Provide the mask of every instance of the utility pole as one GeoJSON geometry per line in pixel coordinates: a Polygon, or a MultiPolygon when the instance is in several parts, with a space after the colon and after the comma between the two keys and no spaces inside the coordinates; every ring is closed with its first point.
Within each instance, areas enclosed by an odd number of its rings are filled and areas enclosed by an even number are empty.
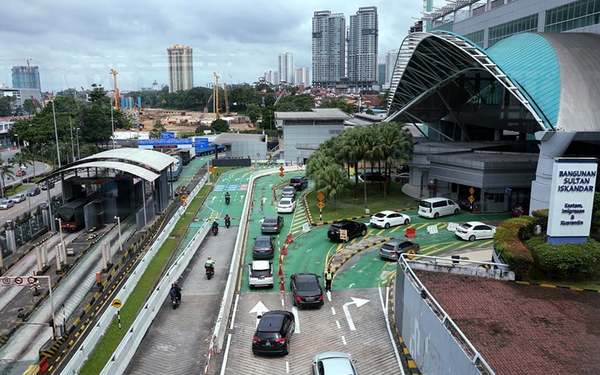
{"type": "Polygon", "coordinates": [[[52,104],[53,117],[55,134],[56,146],[58,164],[58,168],[62,168],[61,162],[59,146],[59,141],[58,137],[57,124],[56,117],[55,106],[54,102],[55,100],[53,97],[52,104]]]}
{"type": "Polygon", "coordinates": [[[73,118],[69,117],[70,130],[71,142],[72,160],[73,163],[75,160],[75,154],[74,139],[73,134],[72,119],[73,118]]]}

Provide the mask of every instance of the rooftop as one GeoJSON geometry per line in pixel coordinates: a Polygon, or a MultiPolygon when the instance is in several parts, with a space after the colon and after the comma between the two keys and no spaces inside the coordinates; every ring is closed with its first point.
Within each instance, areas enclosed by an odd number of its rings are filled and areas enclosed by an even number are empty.
{"type": "Polygon", "coordinates": [[[213,142],[218,144],[222,144],[234,142],[252,141],[257,142],[265,142],[265,135],[261,134],[231,133],[221,133],[214,138],[213,142]]]}
{"type": "Polygon", "coordinates": [[[600,342],[600,326],[597,322],[600,311],[600,294],[537,286],[521,285],[516,283],[476,277],[421,271],[414,271],[421,281],[498,374],[544,374],[600,374],[600,358],[596,350],[600,342]]]}
{"type": "Polygon", "coordinates": [[[275,116],[276,120],[338,120],[342,121],[350,118],[350,116],[341,110],[336,108],[315,108],[310,111],[302,112],[275,112],[275,116]]]}

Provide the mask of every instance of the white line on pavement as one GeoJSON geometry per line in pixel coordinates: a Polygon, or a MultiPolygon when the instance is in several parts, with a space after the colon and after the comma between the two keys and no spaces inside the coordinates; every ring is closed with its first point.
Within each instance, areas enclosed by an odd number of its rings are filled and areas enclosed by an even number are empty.
{"type": "MultiPolygon", "coordinates": [[[[228,334],[228,338],[227,340],[226,347],[220,372],[220,375],[224,375],[225,373],[228,357],[229,350],[232,337],[232,333],[228,334]]],[[[207,368],[206,370],[205,368],[205,374],[206,372],[207,368]]]]}
{"type": "Polygon", "coordinates": [[[331,302],[331,292],[329,291],[325,294],[327,294],[328,301],[331,302]]]}
{"type": "Polygon", "coordinates": [[[345,345],[346,347],[347,343],[345,336],[341,336],[341,338],[344,346],[345,345]]]}
{"type": "Polygon", "coordinates": [[[386,325],[388,332],[389,337],[391,341],[396,359],[399,367],[401,371],[401,375],[405,375],[404,369],[401,361],[395,339],[392,333],[389,321],[388,316],[387,306],[384,305],[384,301],[382,295],[381,287],[379,287],[379,294],[381,305],[386,323],[386,325]]]}
{"type": "Polygon", "coordinates": [[[237,310],[239,299],[240,294],[237,294],[236,297],[233,310],[230,327],[230,329],[232,329],[234,328],[235,318],[237,310]]]}
{"type": "Polygon", "coordinates": [[[285,307],[284,299],[282,297],[281,302],[282,307],[285,307]]]}
{"type": "Polygon", "coordinates": [[[332,315],[336,315],[336,311],[334,307],[332,305],[331,309],[332,315]]]}
{"type": "Polygon", "coordinates": [[[341,324],[340,326],[339,320],[336,320],[336,325],[338,329],[341,329],[341,324]]]}
{"type": "Polygon", "coordinates": [[[299,314],[297,307],[293,307],[292,310],[295,320],[295,333],[299,334],[300,333],[301,333],[300,327],[300,323],[299,314]]]}
{"type": "Polygon", "coordinates": [[[290,371],[289,361],[286,361],[286,373],[289,373],[290,371]]]}

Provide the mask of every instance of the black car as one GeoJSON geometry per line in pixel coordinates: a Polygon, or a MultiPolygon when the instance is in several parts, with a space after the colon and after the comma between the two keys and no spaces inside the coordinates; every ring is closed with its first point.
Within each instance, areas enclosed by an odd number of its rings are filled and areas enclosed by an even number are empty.
{"type": "Polygon", "coordinates": [[[47,181],[41,184],[41,189],[44,190],[53,189],[55,187],[55,183],[51,181],[47,181]]]}
{"type": "Polygon", "coordinates": [[[27,190],[26,195],[32,197],[40,194],[41,192],[40,188],[36,186],[27,190]]]}
{"type": "Polygon", "coordinates": [[[351,240],[357,237],[366,235],[367,231],[367,226],[363,223],[355,221],[347,220],[343,220],[338,222],[334,223],[330,226],[327,234],[329,239],[334,242],[342,242],[351,240]],[[347,234],[347,240],[342,240],[340,236],[340,230],[345,230],[347,234]]]}
{"type": "Polygon", "coordinates": [[[292,274],[290,284],[290,289],[292,293],[293,303],[294,306],[303,307],[321,307],[324,303],[324,296],[323,291],[319,282],[319,278],[316,274],[310,273],[295,273],[297,274],[292,274]]]}
{"type": "Polygon", "coordinates": [[[264,234],[278,234],[281,230],[283,226],[283,218],[282,216],[279,216],[275,217],[265,217],[261,225],[261,232],[264,234]]]}
{"type": "Polygon", "coordinates": [[[258,236],[255,241],[252,252],[253,259],[258,260],[266,260],[273,259],[274,255],[274,251],[273,238],[270,236],[258,236]]]}
{"type": "Polygon", "coordinates": [[[290,185],[294,187],[297,191],[299,191],[303,190],[308,187],[308,180],[306,177],[302,176],[303,177],[294,177],[290,179],[290,185]]]}
{"type": "Polygon", "coordinates": [[[265,355],[270,354],[276,354],[287,355],[289,352],[289,342],[295,329],[295,321],[294,316],[290,311],[277,310],[264,313],[261,317],[252,341],[252,350],[254,355],[261,354],[265,355]]]}

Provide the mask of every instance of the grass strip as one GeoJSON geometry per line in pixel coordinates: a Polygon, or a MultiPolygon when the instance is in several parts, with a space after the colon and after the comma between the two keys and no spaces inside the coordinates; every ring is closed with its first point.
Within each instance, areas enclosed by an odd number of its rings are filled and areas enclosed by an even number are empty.
{"type": "Polygon", "coordinates": [[[95,375],[100,373],[123,338],[128,331],[159,279],[171,256],[179,246],[189,226],[211,191],[212,187],[207,185],[202,188],[183,214],[166,240],[153,258],[136,286],[120,311],[122,326],[119,330],[116,318],[112,321],[107,330],[82,368],[79,374],[86,374],[95,375]]]}

